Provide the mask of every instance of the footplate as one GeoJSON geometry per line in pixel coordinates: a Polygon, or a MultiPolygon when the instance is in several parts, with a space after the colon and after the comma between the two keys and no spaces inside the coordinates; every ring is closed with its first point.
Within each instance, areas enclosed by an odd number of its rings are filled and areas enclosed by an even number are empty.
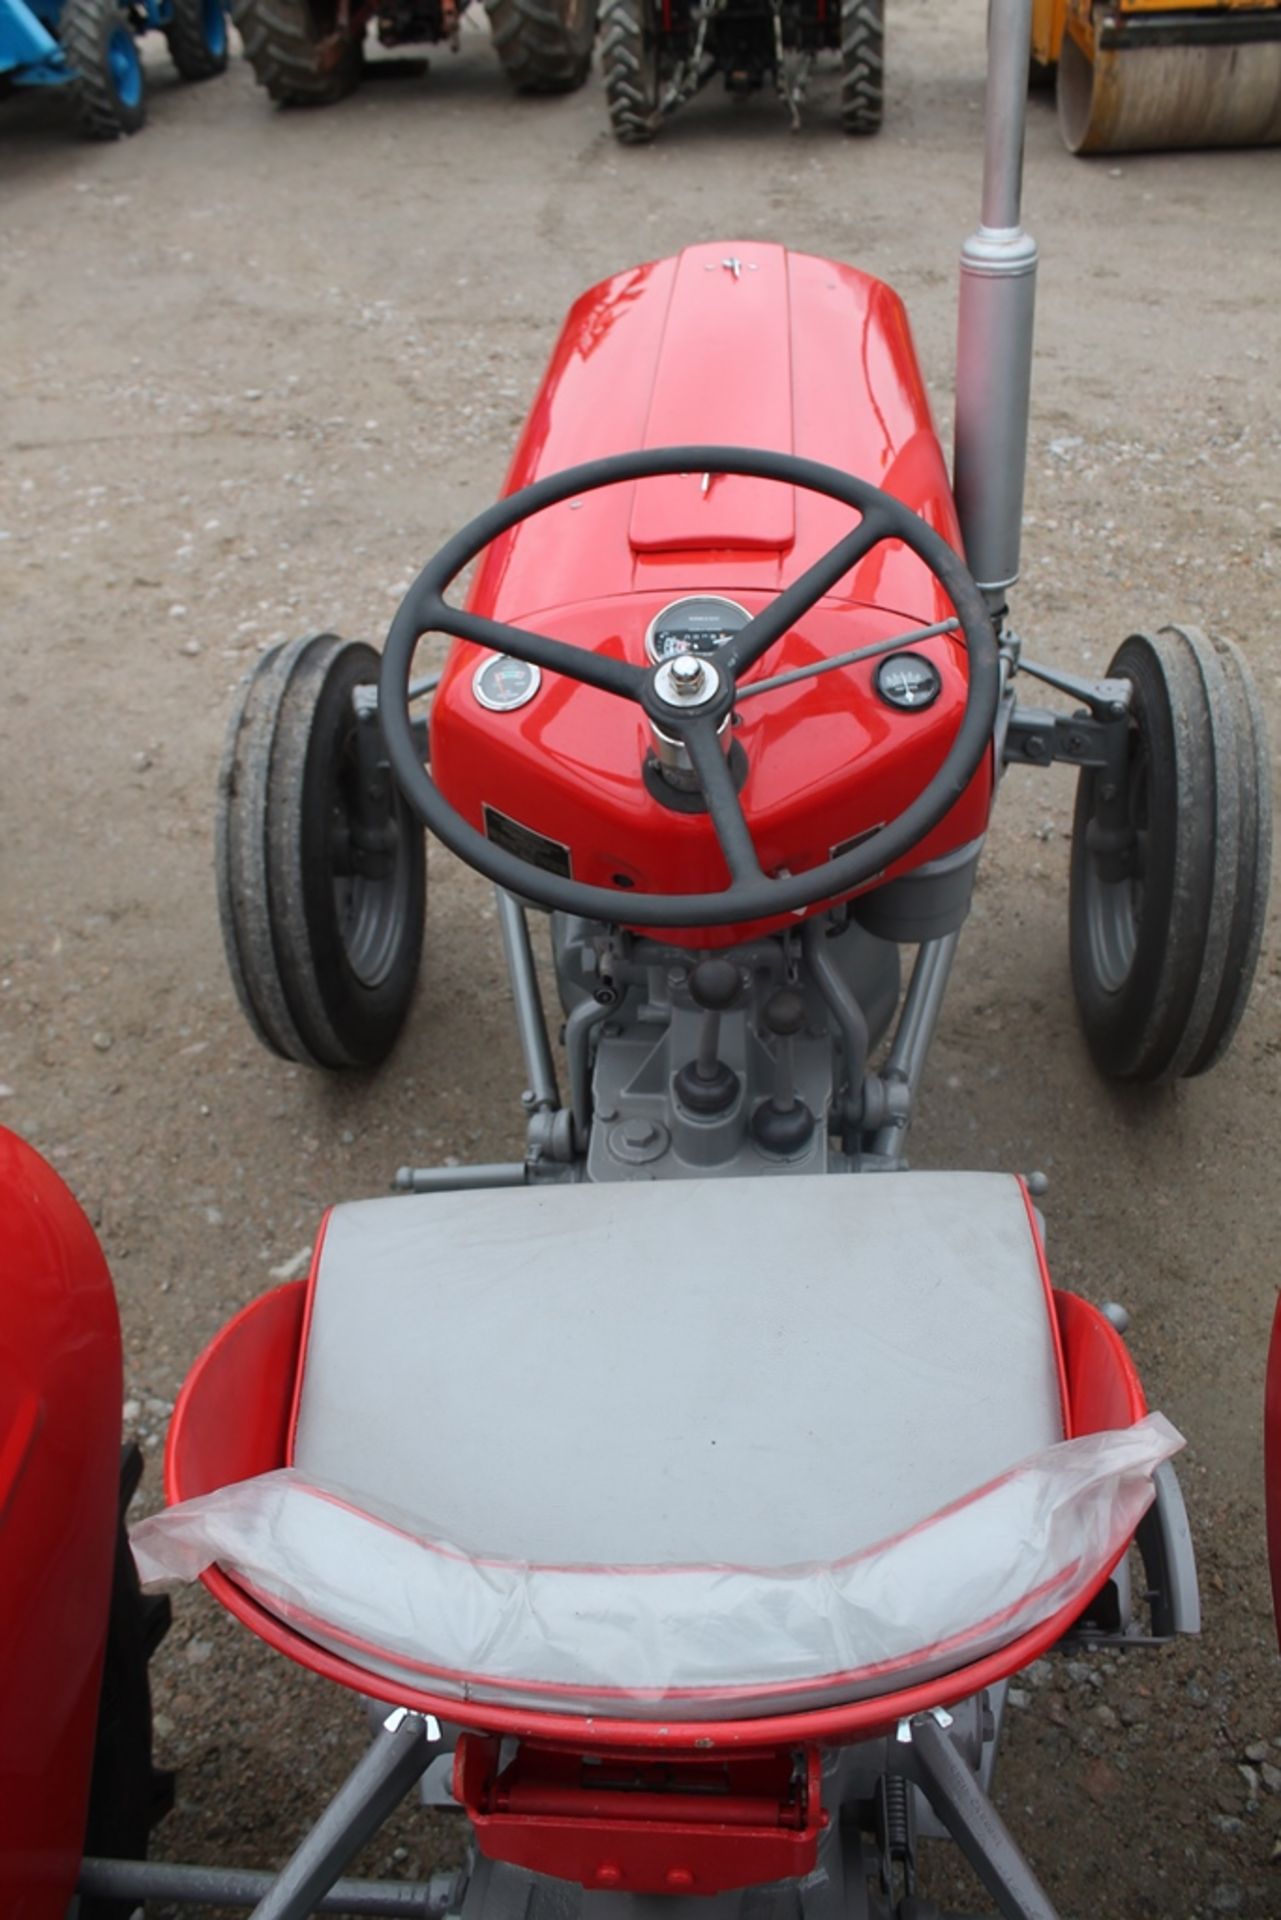
{"type": "Polygon", "coordinates": [[[454,1794],[473,1821],[480,1850],[489,1858],[577,1883],[590,1890],[650,1894],[712,1894],[806,1874],[815,1866],[819,1834],[826,1821],[821,1802],[820,1758],[817,1747],[702,1759],[664,1758],[627,1753],[591,1755],[521,1743],[515,1749],[474,1733],[459,1739],[455,1757],[454,1794]]]}

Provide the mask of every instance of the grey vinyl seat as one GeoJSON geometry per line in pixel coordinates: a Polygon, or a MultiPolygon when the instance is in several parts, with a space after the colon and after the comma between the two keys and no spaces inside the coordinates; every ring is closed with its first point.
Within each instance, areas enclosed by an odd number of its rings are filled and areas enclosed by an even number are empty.
{"type": "MultiPolygon", "coordinates": [[[[694,1631],[653,1606],[654,1571],[762,1569],[770,1578],[841,1561],[916,1525],[1064,1436],[1061,1362],[1042,1260],[1022,1184],[999,1174],[908,1173],[895,1175],[536,1188],[370,1201],[336,1207],[329,1216],[315,1268],[301,1360],[291,1458],[298,1473],[439,1547],[477,1576],[465,1599],[470,1615],[489,1604],[485,1568],[538,1573],[537,1613],[558,1575],[581,1578],[567,1603],[571,1625],[605,1583],[611,1631],[625,1647],[633,1603],[638,1637],[694,1631]]],[[[372,1673],[405,1679],[450,1669],[425,1621],[420,1662],[380,1654],[373,1596],[364,1657],[372,1673]]],[[[733,1581],[711,1579],[698,1633],[717,1638],[717,1592],[731,1605],[733,1581]]],[[[523,1680],[537,1691],[541,1625],[535,1628],[523,1680]]],[[[509,1628],[517,1602],[493,1597],[509,1628]]]]}

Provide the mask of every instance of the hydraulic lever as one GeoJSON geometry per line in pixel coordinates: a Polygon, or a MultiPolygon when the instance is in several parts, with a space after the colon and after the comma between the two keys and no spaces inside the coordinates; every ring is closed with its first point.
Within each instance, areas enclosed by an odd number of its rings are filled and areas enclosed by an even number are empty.
{"type": "Polygon", "coordinates": [[[706,958],[693,967],[688,983],[691,997],[703,1011],[697,1055],[675,1074],[675,1091],[681,1103],[692,1113],[709,1116],[725,1112],[738,1098],[740,1087],[739,1077],[719,1056],[721,1016],[739,996],[741,985],[739,970],[726,959],[706,958]]]}

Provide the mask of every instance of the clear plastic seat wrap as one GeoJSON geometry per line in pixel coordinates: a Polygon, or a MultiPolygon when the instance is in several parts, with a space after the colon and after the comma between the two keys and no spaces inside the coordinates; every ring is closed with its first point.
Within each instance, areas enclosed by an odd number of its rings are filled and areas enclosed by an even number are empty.
{"type": "Polygon", "coordinates": [[[241,1613],[297,1656],[386,1698],[439,1703],[480,1725],[504,1709],[676,1723],[821,1710],[901,1694],[1008,1649],[1014,1666],[1038,1631],[1086,1603],[1112,1567],[1151,1498],[1151,1472],[1178,1437],[1146,1409],[1122,1346],[1104,1320],[1070,1296],[1052,1296],[1026,1190],[1011,1176],[916,1173],[885,1176],[541,1188],[354,1203],[328,1214],[304,1294],[275,1307],[274,1368],[288,1373],[257,1436],[218,1440],[219,1402],[232,1385],[228,1360],[211,1349],[183,1394],[170,1447],[170,1496],[196,1496],[135,1532],[146,1575],[210,1576],[241,1613]]]}

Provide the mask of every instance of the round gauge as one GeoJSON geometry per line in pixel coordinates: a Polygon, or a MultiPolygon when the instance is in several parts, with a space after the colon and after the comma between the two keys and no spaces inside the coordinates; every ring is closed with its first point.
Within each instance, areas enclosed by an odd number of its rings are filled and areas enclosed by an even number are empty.
{"type": "Polygon", "coordinates": [[[660,662],[686,653],[709,654],[726,643],[749,622],[751,616],[741,605],[721,596],[691,596],[674,602],[662,610],[651,623],[646,635],[646,651],[651,661],[660,662]]]}
{"type": "Polygon", "coordinates": [[[943,689],[941,675],[933,662],[920,654],[903,652],[889,655],[878,666],[875,676],[875,687],[881,698],[896,709],[914,711],[930,707],[943,689]]]}
{"type": "Polygon", "coordinates": [[[540,669],[535,665],[509,656],[494,654],[482,661],[473,675],[472,690],[477,702],[490,711],[503,712],[514,710],[529,702],[538,690],[541,680],[540,669]]]}

